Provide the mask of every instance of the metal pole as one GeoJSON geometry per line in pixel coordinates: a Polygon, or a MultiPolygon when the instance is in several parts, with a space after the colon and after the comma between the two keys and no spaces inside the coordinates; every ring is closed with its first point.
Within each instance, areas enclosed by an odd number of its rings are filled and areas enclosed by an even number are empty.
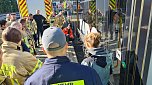
{"type": "MultiPolygon", "coordinates": [[[[79,20],[78,9],[78,0],[77,1],[77,27],[79,30],[79,20]]],[[[76,31],[76,30],[75,29],[75,31],[76,31]]]]}
{"type": "Polygon", "coordinates": [[[10,12],[12,12],[12,1],[11,0],[9,1],[10,5],[10,9],[11,7],[10,12]]]}

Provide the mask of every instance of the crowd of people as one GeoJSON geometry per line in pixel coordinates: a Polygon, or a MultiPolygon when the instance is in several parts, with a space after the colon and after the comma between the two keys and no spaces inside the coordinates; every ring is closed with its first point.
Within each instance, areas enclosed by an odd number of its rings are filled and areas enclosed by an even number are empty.
{"type": "Polygon", "coordinates": [[[111,66],[112,62],[109,56],[109,52],[103,47],[105,46],[100,46],[101,38],[101,34],[92,26],[92,22],[93,21],[89,22],[90,31],[85,37],[84,41],[84,45],[87,51],[86,57],[81,64],[71,62],[66,55],[68,48],[68,42],[73,41],[75,38],[73,24],[70,19],[67,19],[64,14],[64,11],[59,12],[59,14],[55,16],[55,19],[52,26],[47,26],[49,27],[44,28],[44,22],[47,19],[42,15],[40,14],[40,10],[36,10],[36,15],[31,14],[27,17],[17,20],[16,18],[16,14],[12,13],[7,15],[5,20],[0,21],[0,28],[1,26],[0,33],[0,43],[1,47],[0,54],[0,77],[1,85],[108,85],[109,81],[110,74],[112,73],[111,66]],[[36,48],[40,46],[42,43],[42,47],[48,58],[46,58],[44,63],[35,57],[36,53],[36,48]],[[40,39],[42,41],[40,44],[40,39]]]}

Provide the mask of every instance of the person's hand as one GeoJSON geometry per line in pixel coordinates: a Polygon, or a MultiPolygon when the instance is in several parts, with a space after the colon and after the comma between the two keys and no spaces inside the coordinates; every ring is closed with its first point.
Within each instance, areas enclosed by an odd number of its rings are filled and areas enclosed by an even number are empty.
{"type": "Polygon", "coordinates": [[[66,23],[66,20],[64,20],[63,23],[66,23]]]}
{"type": "Polygon", "coordinates": [[[66,34],[66,36],[69,36],[69,34],[66,34]]]}

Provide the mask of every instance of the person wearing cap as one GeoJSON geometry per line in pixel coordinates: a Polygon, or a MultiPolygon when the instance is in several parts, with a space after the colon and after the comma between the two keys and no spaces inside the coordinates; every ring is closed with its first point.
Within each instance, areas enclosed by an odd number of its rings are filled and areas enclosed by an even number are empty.
{"type": "Polygon", "coordinates": [[[66,52],[68,48],[68,45],[66,41],[66,36],[65,38],[64,34],[60,28],[54,27],[50,27],[45,30],[42,37],[42,44],[44,49],[46,53],[48,58],[45,61],[42,67],[38,70],[31,76],[28,78],[24,84],[25,85],[102,85],[102,83],[100,80],[100,79],[95,70],[89,67],[81,65],[77,63],[70,62],[70,61],[66,55],[66,52]]]}

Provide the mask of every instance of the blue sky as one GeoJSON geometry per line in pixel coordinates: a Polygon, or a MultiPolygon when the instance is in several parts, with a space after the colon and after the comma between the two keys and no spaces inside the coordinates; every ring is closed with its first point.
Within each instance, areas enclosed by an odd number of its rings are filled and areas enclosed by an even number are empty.
{"type": "Polygon", "coordinates": [[[35,10],[39,9],[40,10],[42,15],[45,16],[46,15],[45,12],[44,0],[27,0],[28,10],[30,14],[31,12],[34,16],[35,12],[35,10]]]}
{"type": "Polygon", "coordinates": [[[27,2],[29,13],[35,14],[35,10],[39,9],[41,12],[41,14],[45,16],[46,15],[45,12],[44,0],[27,0],[27,2]]]}

